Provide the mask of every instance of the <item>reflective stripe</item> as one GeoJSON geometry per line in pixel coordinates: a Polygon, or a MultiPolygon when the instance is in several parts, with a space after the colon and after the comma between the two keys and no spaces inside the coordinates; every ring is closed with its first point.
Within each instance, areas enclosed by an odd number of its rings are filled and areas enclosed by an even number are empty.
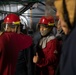
{"type": "Polygon", "coordinates": [[[20,24],[20,21],[16,22],[13,22],[13,24],[20,24]]]}

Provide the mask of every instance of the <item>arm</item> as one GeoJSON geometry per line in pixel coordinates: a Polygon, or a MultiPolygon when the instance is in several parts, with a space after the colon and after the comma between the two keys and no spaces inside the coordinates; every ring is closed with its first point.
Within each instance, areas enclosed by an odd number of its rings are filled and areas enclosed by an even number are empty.
{"type": "MultiPolygon", "coordinates": [[[[56,40],[52,40],[48,43],[47,48],[46,47],[43,51],[44,56],[39,56],[39,59],[37,63],[37,66],[42,67],[49,65],[56,65],[58,61],[57,52],[58,54],[57,49],[57,44],[58,44],[56,40]],[[46,51],[45,52],[45,50],[46,50],[46,51]]],[[[41,55],[42,55],[42,54],[41,53],[41,55]]]]}

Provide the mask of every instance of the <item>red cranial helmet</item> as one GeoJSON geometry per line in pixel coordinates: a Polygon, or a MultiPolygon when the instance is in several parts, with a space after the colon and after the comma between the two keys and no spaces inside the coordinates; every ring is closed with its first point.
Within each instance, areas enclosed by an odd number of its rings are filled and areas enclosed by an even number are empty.
{"type": "Polygon", "coordinates": [[[16,24],[20,24],[20,20],[18,15],[11,13],[12,14],[8,14],[4,19],[4,23],[7,24],[7,23],[10,24],[8,23],[16,24]]]}
{"type": "Polygon", "coordinates": [[[54,22],[54,18],[51,16],[45,16],[41,17],[41,18],[39,22],[39,25],[43,24],[47,26],[54,26],[55,25],[54,22]]]}
{"type": "Polygon", "coordinates": [[[1,25],[1,29],[7,31],[8,27],[13,28],[17,27],[15,28],[17,28],[16,31],[20,25],[20,19],[18,15],[13,13],[11,13],[7,15],[4,19],[3,23],[1,25]]]}

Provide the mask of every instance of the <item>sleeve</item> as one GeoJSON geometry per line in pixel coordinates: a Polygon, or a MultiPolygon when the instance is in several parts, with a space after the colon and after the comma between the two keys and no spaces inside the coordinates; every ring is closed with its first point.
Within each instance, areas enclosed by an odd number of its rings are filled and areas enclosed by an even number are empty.
{"type": "Polygon", "coordinates": [[[58,48],[57,44],[58,46],[58,44],[56,40],[51,40],[48,44],[47,48],[48,47],[47,49],[46,47],[46,52],[44,48],[43,52],[44,50],[43,56],[39,56],[39,60],[37,64],[37,66],[42,67],[49,65],[56,65],[58,61],[58,56],[57,58],[58,52],[57,46],[58,48]]]}
{"type": "Polygon", "coordinates": [[[71,42],[71,45],[69,49],[69,51],[73,51],[70,53],[72,53],[70,61],[71,60],[72,61],[72,65],[74,74],[76,74],[76,57],[75,59],[76,55],[76,43],[75,45],[76,41],[75,39],[72,44],[71,42]],[[74,44],[73,45],[73,43],[74,43],[74,44]]]}
{"type": "Polygon", "coordinates": [[[16,49],[16,51],[20,51],[29,48],[32,45],[32,37],[31,36],[25,35],[24,34],[16,34],[16,33],[11,35],[11,38],[10,38],[10,44],[9,45],[10,45],[10,47],[12,47],[12,49],[14,49],[14,50],[16,49]],[[14,48],[15,48],[15,49],[14,48]]]}

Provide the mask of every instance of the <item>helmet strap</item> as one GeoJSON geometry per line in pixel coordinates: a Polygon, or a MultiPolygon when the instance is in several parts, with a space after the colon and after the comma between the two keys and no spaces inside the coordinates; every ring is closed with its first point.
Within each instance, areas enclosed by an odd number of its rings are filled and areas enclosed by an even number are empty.
{"type": "Polygon", "coordinates": [[[16,34],[18,32],[19,24],[16,29],[16,34]]]}
{"type": "Polygon", "coordinates": [[[7,23],[4,29],[6,31],[7,31],[8,25],[7,23]]]}

